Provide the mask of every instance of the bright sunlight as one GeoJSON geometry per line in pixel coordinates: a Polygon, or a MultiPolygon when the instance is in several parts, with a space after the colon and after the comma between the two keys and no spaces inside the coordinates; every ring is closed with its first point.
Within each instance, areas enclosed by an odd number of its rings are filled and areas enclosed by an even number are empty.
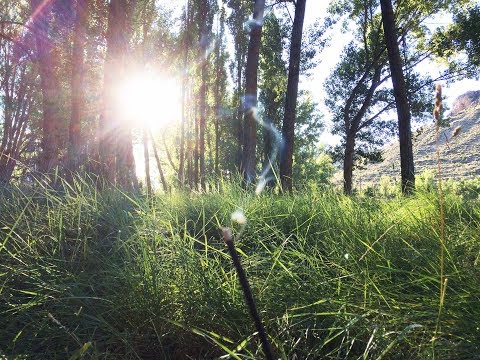
{"type": "Polygon", "coordinates": [[[119,86],[116,98],[118,109],[128,120],[133,122],[139,126],[145,126],[152,130],[156,130],[168,124],[175,122],[179,122],[181,117],[181,93],[180,88],[174,79],[163,77],[156,73],[144,71],[142,72],[133,73],[119,86]]]}

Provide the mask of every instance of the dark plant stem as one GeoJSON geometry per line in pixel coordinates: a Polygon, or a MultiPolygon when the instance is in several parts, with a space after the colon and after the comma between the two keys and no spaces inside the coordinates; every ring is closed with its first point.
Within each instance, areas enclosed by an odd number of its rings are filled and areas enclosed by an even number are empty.
{"type": "Polygon", "coordinates": [[[235,247],[230,229],[226,228],[223,231],[223,238],[227,246],[238,275],[245,299],[251,315],[253,319],[260,338],[265,355],[267,360],[273,360],[274,358],[272,354],[271,349],[265,330],[258,313],[248,280],[241,264],[235,247]]]}

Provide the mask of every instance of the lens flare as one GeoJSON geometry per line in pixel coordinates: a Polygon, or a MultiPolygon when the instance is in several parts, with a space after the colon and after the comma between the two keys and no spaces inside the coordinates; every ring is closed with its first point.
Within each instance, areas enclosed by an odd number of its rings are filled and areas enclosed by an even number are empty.
{"type": "Polygon", "coordinates": [[[118,87],[116,95],[116,106],[120,115],[128,121],[148,128],[154,130],[173,122],[181,120],[181,104],[180,87],[173,79],[161,77],[160,75],[148,72],[131,73],[118,87]]]}

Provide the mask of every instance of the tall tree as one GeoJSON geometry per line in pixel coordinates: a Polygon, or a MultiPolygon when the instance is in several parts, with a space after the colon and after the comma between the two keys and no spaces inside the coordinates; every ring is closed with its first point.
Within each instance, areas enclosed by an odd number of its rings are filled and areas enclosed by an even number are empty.
{"type": "Polygon", "coordinates": [[[75,172],[79,170],[82,139],[81,128],[81,122],[85,115],[85,100],[84,77],[85,73],[84,66],[84,56],[86,41],[86,31],[88,15],[88,0],[76,0],[76,9],[74,32],[73,37],[72,64],[71,94],[71,117],[69,127],[69,144],[68,148],[69,166],[70,171],[75,172]]]}
{"type": "Polygon", "coordinates": [[[401,172],[401,186],[403,194],[408,194],[413,192],[415,188],[415,179],[413,155],[411,128],[411,114],[407,94],[407,89],[402,67],[402,61],[397,40],[397,32],[395,26],[395,18],[392,5],[391,0],[380,0],[382,16],[382,20],[385,37],[385,42],[387,48],[396,106],[398,118],[398,123],[400,146],[401,172]]]}
{"type": "Polygon", "coordinates": [[[220,9],[220,14],[218,22],[218,27],[216,36],[215,53],[215,74],[214,97],[214,120],[215,146],[214,171],[218,179],[220,175],[220,119],[222,114],[221,107],[222,100],[225,96],[225,83],[226,77],[224,73],[225,62],[226,58],[224,41],[226,12],[223,3],[220,9]]]}
{"type": "MultiPolygon", "coordinates": [[[[336,2],[337,15],[346,15],[354,24],[353,31],[355,38],[345,49],[340,61],[325,84],[327,95],[326,103],[332,112],[334,125],[333,132],[342,136],[342,144],[334,149],[334,157],[343,159],[344,169],[344,190],[347,194],[352,192],[352,176],[354,167],[360,160],[377,161],[381,160],[380,146],[399,128],[385,115],[395,107],[395,97],[393,91],[385,85],[390,80],[391,74],[388,67],[388,58],[379,4],[378,0],[367,0],[345,1],[341,0],[336,2]]],[[[408,100],[414,115],[421,120],[425,118],[430,97],[428,87],[434,81],[445,79],[443,75],[434,80],[416,73],[414,68],[432,54],[428,51],[419,51],[419,44],[426,41],[427,33],[424,21],[439,11],[453,6],[453,2],[431,1],[419,3],[415,2],[400,2],[395,15],[401,31],[397,34],[396,41],[399,47],[402,43],[403,66],[408,79],[406,83],[408,100]]]]}
{"type": "Polygon", "coordinates": [[[324,128],[323,116],[319,112],[317,108],[317,104],[312,101],[310,93],[303,91],[299,93],[299,98],[297,106],[295,140],[294,156],[295,162],[293,168],[293,177],[295,188],[301,188],[311,184],[322,185],[328,184],[335,171],[331,157],[323,151],[323,148],[319,146],[318,140],[324,128]]]}
{"type": "Polygon", "coordinates": [[[183,187],[185,175],[185,135],[187,119],[187,97],[188,75],[188,56],[190,44],[190,1],[187,0],[184,10],[183,18],[184,24],[184,28],[182,45],[183,57],[182,67],[181,71],[182,75],[182,116],[180,132],[179,166],[178,175],[179,184],[183,187]]]}
{"type": "Polygon", "coordinates": [[[245,61],[248,48],[248,36],[244,29],[249,15],[251,1],[241,0],[228,0],[227,3],[231,10],[231,14],[227,20],[230,31],[233,35],[234,39],[234,61],[231,66],[232,74],[235,84],[235,91],[233,100],[233,104],[237,111],[235,115],[235,130],[237,141],[235,160],[238,172],[242,172],[242,163],[244,136],[243,116],[242,107],[242,100],[245,78],[245,61]]]}
{"type": "Polygon", "coordinates": [[[40,77],[43,109],[42,140],[42,153],[39,167],[42,172],[48,172],[58,165],[59,153],[59,128],[60,124],[59,101],[60,97],[59,90],[59,81],[56,73],[57,65],[54,49],[54,42],[50,35],[52,16],[52,2],[45,2],[41,0],[30,0],[32,16],[31,15],[32,22],[30,26],[34,33],[40,77]]]}
{"type": "Polygon", "coordinates": [[[5,41],[0,41],[0,110],[3,122],[0,122],[0,184],[6,184],[10,182],[14,171],[17,164],[26,150],[27,130],[33,113],[32,109],[35,104],[34,99],[36,87],[34,80],[34,75],[29,59],[18,59],[14,54],[15,45],[13,41],[9,40],[5,41]]]}
{"type": "Polygon", "coordinates": [[[126,64],[130,32],[128,21],[131,15],[131,4],[126,0],[113,0],[109,3],[108,12],[108,25],[106,37],[107,43],[107,50],[104,73],[104,107],[100,118],[99,129],[99,151],[103,177],[109,182],[118,184],[128,189],[137,187],[130,125],[123,115],[117,109],[115,96],[119,81],[123,80],[126,64]]]}
{"type": "Polygon", "coordinates": [[[285,102],[285,110],[282,131],[283,138],[285,143],[280,162],[280,174],[283,191],[292,191],[293,182],[292,177],[293,154],[294,148],[294,132],[296,111],[298,92],[298,87],[300,68],[300,59],[301,55],[303,27],[305,12],[306,0],[297,0],[295,8],[295,15],[293,24],[291,41],[287,90],[285,102]]]}
{"type": "Polygon", "coordinates": [[[112,0],[108,6],[108,21],[106,37],[107,45],[107,49],[104,70],[104,88],[103,99],[104,103],[99,123],[99,152],[101,171],[103,178],[111,183],[115,183],[116,167],[115,151],[116,147],[116,128],[118,127],[114,112],[115,98],[114,99],[115,80],[124,68],[124,63],[123,58],[126,47],[124,35],[126,28],[126,0],[112,0]]]}
{"type": "Polygon", "coordinates": [[[372,160],[379,154],[372,150],[368,140],[386,138],[378,135],[391,129],[391,123],[379,120],[379,116],[392,107],[384,91],[378,92],[379,86],[386,81],[385,68],[385,61],[382,57],[383,49],[376,47],[368,47],[368,43],[362,42],[362,46],[351,44],[347,47],[339,63],[326,83],[325,88],[328,95],[326,103],[334,115],[333,120],[334,124],[333,133],[342,135],[342,142],[340,151],[343,163],[344,192],[349,195],[352,191],[352,179],[355,159],[359,152],[365,157],[372,160]],[[362,137],[366,140],[367,144],[363,144],[362,137]]]}
{"type": "Polygon", "coordinates": [[[244,179],[248,182],[254,179],[256,171],[256,120],[255,120],[257,104],[257,88],[258,74],[259,54],[261,43],[263,17],[265,6],[265,0],[256,0],[254,6],[253,17],[250,22],[250,38],[247,57],[246,72],[245,70],[246,85],[244,103],[245,118],[244,119],[244,144],[242,162],[242,171],[244,179]]]}
{"type": "Polygon", "coordinates": [[[199,99],[200,103],[199,105],[200,109],[199,126],[199,169],[200,185],[202,190],[206,191],[205,172],[205,139],[206,117],[206,101],[207,63],[208,54],[207,52],[209,35],[210,31],[209,27],[209,23],[211,24],[208,18],[210,11],[210,5],[208,0],[201,0],[199,11],[199,24],[200,28],[199,35],[201,69],[201,83],[199,91],[200,98],[199,99]]]}
{"type": "MultiPolygon", "coordinates": [[[[146,66],[147,62],[147,45],[148,31],[152,24],[153,19],[152,15],[156,12],[151,8],[155,5],[149,0],[144,0],[144,3],[142,7],[142,42],[141,46],[142,54],[143,65],[146,66]]],[[[152,188],[150,170],[150,163],[149,142],[148,131],[147,127],[148,125],[144,122],[142,132],[143,140],[144,156],[145,178],[146,188],[148,197],[152,195],[152,188]]]]}
{"type": "Polygon", "coordinates": [[[262,118],[264,127],[262,127],[263,137],[263,154],[262,161],[266,170],[264,174],[266,185],[270,185],[270,180],[274,180],[273,169],[276,165],[276,158],[280,145],[278,135],[272,126],[276,128],[281,128],[283,119],[287,81],[287,72],[286,63],[283,56],[287,40],[290,35],[291,31],[281,19],[275,15],[275,12],[271,12],[264,18],[264,23],[260,61],[260,89],[259,100],[263,106],[262,118]]]}

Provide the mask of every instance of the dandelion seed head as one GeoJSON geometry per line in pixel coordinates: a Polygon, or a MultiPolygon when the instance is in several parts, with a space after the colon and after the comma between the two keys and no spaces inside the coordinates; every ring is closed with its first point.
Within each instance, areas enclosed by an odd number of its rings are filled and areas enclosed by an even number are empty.
{"type": "Polygon", "coordinates": [[[239,209],[236,209],[231,215],[231,220],[241,225],[243,225],[247,223],[247,219],[243,211],[239,209]]]}

